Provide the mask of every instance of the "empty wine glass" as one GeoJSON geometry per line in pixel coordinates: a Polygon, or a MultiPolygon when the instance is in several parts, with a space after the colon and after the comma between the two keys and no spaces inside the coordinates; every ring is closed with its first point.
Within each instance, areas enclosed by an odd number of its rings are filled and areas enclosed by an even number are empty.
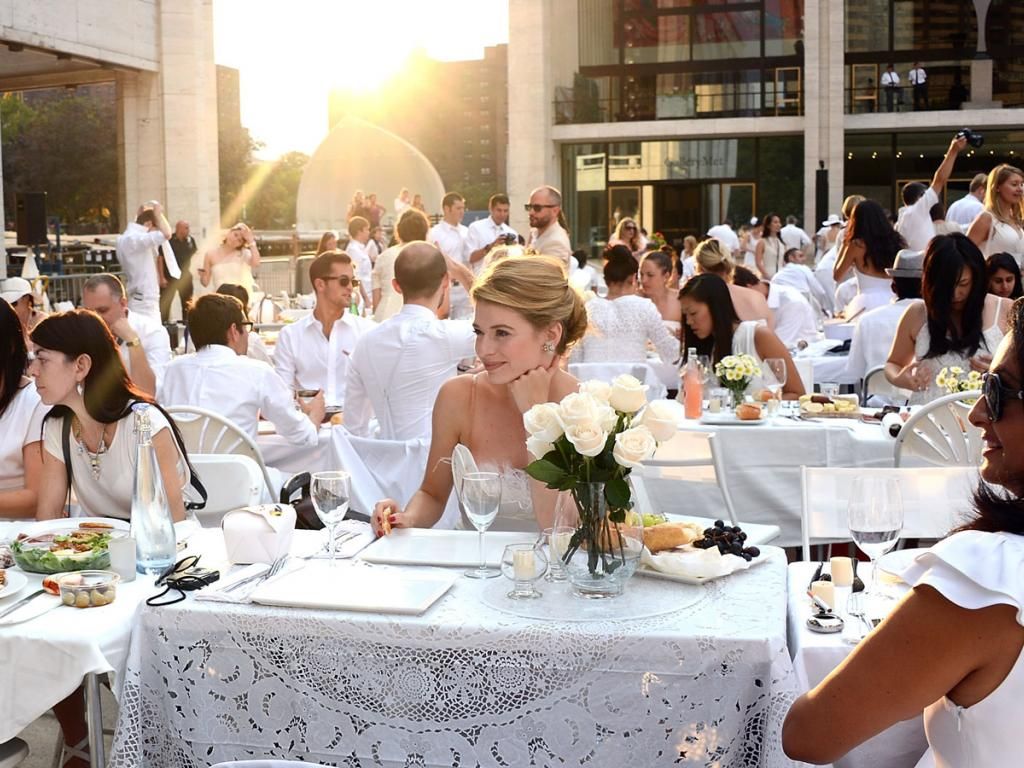
{"type": "Polygon", "coordinates": [[[575,529],[567,526],[557,526],[544,529],[538,542],[538,546],[547,546],[549,567],[544,580],[551,582],[559,582],[564,581],[568,578],[563,559],[575,529]]]}
{"type": "Polygon", "coordinates": [[[848,503],[848,523],[852,539],[860,550],[870,558],[872,566],[871,578],[867,588],[866,599],[877,597],[879,593],[876,588],[877,560],[894,548],[902,532],[904,513],[899,485],[895,478],[878,476],[859,476],[854,479],[848,503]]]}
{"type": "Polygon", "coordinates": [[[787,381],[788,370],[785,360],[780,358],[768,358],[763,360],[761,365],[764,388],[770,392],[773,398],[768,402],[769,412],[773,415],[779,410],[783,390],[787,381]]]}
{"type": "Polygon", "coordinates": [[[351,497],[351,475],[344,471],[326,471],[313,473],[311,477],[310,494],[313,505],[318,517],[328,530],[330,559],[331,565],[335,565],[336,545],[336,527],[344,518],[348,510],[351,497]]]}
{"type": "Polygon", "coordinates": [[[484,533],[496,519],[501,499],[501,475],[491,472],[470,472],[463,476],[460,498],[467,517],[479,533],[479,567],[465,571],[464,575],[470,578],[484,579],[497,577],[501,572],[497,569],[487,567],[485,558],[484,541],[484,533]]]}

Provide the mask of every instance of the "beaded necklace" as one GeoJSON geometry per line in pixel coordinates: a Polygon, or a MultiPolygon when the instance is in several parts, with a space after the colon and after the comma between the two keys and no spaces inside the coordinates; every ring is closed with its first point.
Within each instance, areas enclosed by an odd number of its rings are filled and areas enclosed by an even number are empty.
{"type": "Polygon", "coordinates": [[[101,469],[100,458],[108,449],[105,439],[106,425],[102,427],[96,453],[88,450],[82,437],[82,425],[76,416],[73,420],[73,425],[74,435],[77,442],[77,450],[80,456],[86,456],[94,479],[98,481],[100,479],[101,469]]]}

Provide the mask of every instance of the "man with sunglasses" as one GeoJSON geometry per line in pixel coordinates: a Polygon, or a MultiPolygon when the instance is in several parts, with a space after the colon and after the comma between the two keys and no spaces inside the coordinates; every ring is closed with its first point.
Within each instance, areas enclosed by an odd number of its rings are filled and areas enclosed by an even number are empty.
{"type": "Polygon", "coordinates": [[[575,261],[572,257],[572,248],[569,235],[559,222],[562,198],[561,194],[556,188],[549,186],[541,186],[533,191],[525,208],[529,215],[530,233],[527,242],[527,250],[532,253],[551,256],[563,261],[568,272],[575,261]]]}
{"type": "Polygon", "coordinates": [[[205,295],[194,301],[190,308],[190,330],[197,352],[177,357],[168,365],[160,388],[159,401],[167,406],[191,406],[213,411],[235,423],[252,438],[257,439],[259,414],[274,424],[277,433],[294,445],[312,446],[317,443],[318,428],[324,417],[325,405],[322,393],[301,406],[303,414],[295,410],[293,394],[268,363],[247,357],[248,335],[253,324],[247,320],[242,303],[233,296],[216,293],[205,295]]]}
{"type": "Polygon", "coordinates": [[[274,354],[275,367],[278,374],[292,390],[322,390],[327,407],[343,406],[348,359],[359,337],[375,325],[372,321],[347,312],[354,291],[359,290],[359,282],[355,277],[352,259],[343,251],[333,250],[321,254],[310,264],[309,276],[316,298],[316,306],[311,314],[283,328],[279,335],[274,354]]]}

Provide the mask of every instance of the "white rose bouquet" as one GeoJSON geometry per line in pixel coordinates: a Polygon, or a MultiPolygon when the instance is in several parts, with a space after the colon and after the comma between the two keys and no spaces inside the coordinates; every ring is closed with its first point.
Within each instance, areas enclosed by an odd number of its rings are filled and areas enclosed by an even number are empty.
{"type": "Polygon", "coordinates": [[[743,354],[726,356],[716,364],[714,369],[720,385],[732,392],[734,400],[737,404],[741,402],[746,390],[755,376],[760,375],[760,368],[752,356],[743,354]]]}
{"type": "Polygon", "coordinates": [[[950,394],[968,391],[980,391],[982,387],[982,374],[974,370],[967,372],[959,366],[943,367],[938,374],[935,381],[938,387],[943,388],[950,394]]]}
{"type": "Polygon", "coordinates": [[[631,507],[631,491],[627,479],[632,469],[653,456],[659,443],[675,435],[678,416],[673,409],[676,404],[663,401],[647,404],[646,386],[631,375],[621,375],[610,383],[594,380],[582,383],[578,392],[567,395],[559,404],[547,403],[535,406],[524,414],[528,450],[534,460],[525,468],[528,474],[553,489],[571,492],[579,515],[579,523],[564,558],[567,562],[580,547],[588,551],[591,573],[615,571],[616,541],[622,557],[622,538],[617,528],[610,533],[609,525],[622,525],[631,507]]]}

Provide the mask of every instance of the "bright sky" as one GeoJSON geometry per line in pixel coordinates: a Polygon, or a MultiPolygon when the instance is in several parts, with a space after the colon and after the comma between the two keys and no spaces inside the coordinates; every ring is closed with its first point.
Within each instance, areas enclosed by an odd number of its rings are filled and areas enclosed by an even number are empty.
{"type": "Polygon", "coordinates": [[[214,0],[216,63],[240,69],[241,120],[255,138],[266,144],[260,155],[269,160],[294,149],[311,154],[327,132],[327,93],[333,88],[365,88],[371,93],[400,70],[409,54],[418,47],[437,60],[481,59],[484,47],[508,41],[508,0],[242,0],[214,0]]]}

